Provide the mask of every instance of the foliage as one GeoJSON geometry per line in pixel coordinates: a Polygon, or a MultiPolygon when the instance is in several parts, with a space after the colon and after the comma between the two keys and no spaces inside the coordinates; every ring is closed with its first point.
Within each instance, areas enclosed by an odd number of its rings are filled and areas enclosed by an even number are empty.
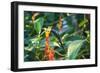
{"type": "Polygon", "coordinates": [[[37,61],[54,60],[63,60],[82,59],[86,59],[90,58],[90,15],[88,14],[84,14],[66,13],[60,13],[44,12],[40,12],[24,11],[24,60],[25,62],[30,61],[37,61]]]}

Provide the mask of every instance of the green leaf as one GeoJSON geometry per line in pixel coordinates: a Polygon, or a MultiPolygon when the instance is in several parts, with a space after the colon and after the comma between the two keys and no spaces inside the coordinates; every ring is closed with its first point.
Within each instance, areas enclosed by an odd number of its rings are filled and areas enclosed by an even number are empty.
{"type": "Polygon", "coordinates": [[[37,19],[34,21],[34,28],[39,35],[41,32],[42,27],[44,23],[44,19],[41,17],[37,19]]]}
{"type": "Polygon", "coordinates": [[[60,45],[56,42],[52,42],[51,41],[50,46],[55,47],[55,46],[60,47],[60,45]]]}
{"type": "Polygon", "coordinates": [[[69,43],[68,49],[68,52],[67,53],[68,59],[75,59],[77,56],[79,52],[81,47],[83,44],[83,42],[86,40],[77,40],[73,41],[70,45],[69,43]]]}
{"type": "Polygon", "coordinates": [[[84,20],[80,22],[79,27],[85,26],[85,25],[88,21],[89,20],[85,19],[84,20]]]}

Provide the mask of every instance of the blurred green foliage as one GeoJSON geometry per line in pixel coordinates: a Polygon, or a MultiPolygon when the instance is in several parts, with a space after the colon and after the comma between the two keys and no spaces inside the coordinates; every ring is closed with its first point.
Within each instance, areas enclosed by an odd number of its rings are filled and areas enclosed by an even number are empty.
{"type": "Polygon", "coordinates": [[[45,33],[44,28],[52,27],[49,40],[50,40],[50,47],[54,49],[55,54],[54,55],[55,60],[66,60],[66,59],[70,60],[74,59],[89,59],[90,57],[90,15],[88,14],[83,14],[67,13],[60,13],[44,12],[40,12],[24,11],[24,60],[25,62],[30,61],[44,61],[43,59],[44,55],[45,43],[45,33]],[[59,25],[59,19],[60,15],[62,17],[61,20],[62,25],[62,29],[60,32],[58,27],[59,25]]]}

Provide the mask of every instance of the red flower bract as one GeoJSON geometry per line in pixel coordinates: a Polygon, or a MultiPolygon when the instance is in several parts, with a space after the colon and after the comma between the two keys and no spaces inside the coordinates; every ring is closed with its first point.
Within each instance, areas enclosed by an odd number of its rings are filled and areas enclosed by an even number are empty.
{"type": "Polygon", "coordinates": [[[45,55],[45,59],[50,60],[54,60],[54,50],[50,48],[49,43],[49,37],[50,31],[46,30],[45,33],[46,40],[45,43],[45,51],[44,51],[45,53],[44,57],[45,55]]]}
{"type": "Polygon", "coordinates": [[[54,60],[54,51],[52,50],[50,50],[48,56],[49,61],[50,60],[54,60]]]}

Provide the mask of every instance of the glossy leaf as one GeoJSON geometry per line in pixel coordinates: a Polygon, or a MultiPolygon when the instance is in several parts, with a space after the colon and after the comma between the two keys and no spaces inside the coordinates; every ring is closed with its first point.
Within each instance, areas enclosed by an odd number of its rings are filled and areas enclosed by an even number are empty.
{"type": "Polygon", "coordinates": [[[78,53],[79,52],[81,47],[83,44],[84,40],[76,40],[72,42],[68,47],[68,51],[67,55],[69,59],[75,59],[77,57],[78,53]]]}
{"type": "Polygon", "coordinates": [[[41,17],[37,19],[34,21],[34,28],[39,35],[41,32],[42,27],[44,23],[44,19],[41,17]]]}

